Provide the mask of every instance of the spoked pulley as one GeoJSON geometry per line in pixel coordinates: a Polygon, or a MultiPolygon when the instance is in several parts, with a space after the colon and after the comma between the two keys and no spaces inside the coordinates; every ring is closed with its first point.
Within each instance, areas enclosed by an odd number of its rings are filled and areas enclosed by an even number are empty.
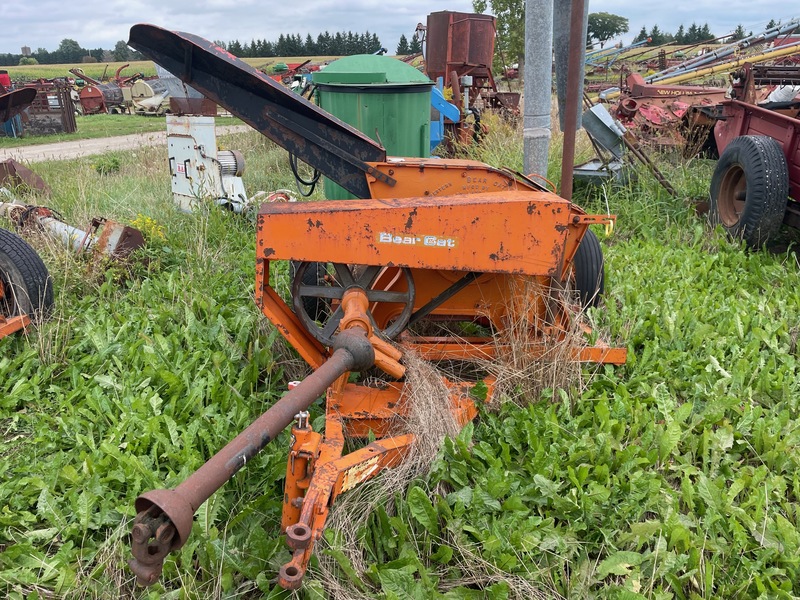
{"type": "Polygon", "coordinates": [[[346,290],[354,287],[362,289],[366,293],[370,306],[368,314],[376,333],[387,339],[392,339],[404,330],[412,314],[414,307],[415,288],[411,270],[406,268],[375,266],[354,267],[340,263],[332,263],[333,274],[318,278],[318,263],[302,262],[296,266],[292,287],[293,309],[309,333],[326,346],[332,345],[334,335],[344,314],[340,302],[346,290]],[[400,314],[390,319],[382,328],[376,323],[373,312],[388,304],[397,306],[390,312],[393,316],[401,306],[400,314]],[[404,279],[405,289],[394,290],[396,277],[386,277],[386,269],[390,269],[404,279]],[[326,313],[309,314],[307,307],[321,304],[328,305],[326,313]]]}

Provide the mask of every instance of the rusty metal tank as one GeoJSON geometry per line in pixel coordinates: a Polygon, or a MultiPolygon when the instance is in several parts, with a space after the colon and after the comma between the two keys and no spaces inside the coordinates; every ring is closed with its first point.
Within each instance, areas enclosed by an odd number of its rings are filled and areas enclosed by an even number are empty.
{"type": "Polygon", "coordinates": [[[428,14],[427,21],[425,59],[427,75],[434,81],[441,76],[447,81],[452,71],[456,71],[458,75],[471,75],[478,78],[489,78],[494,54],[495,26],[495,17],[483,14],[440,11],[428,14]]]}
{"type": "Polygon", "coordinates": [[[110,83],[102,83],[95,85],[87,85],[79,92],[80,102],[81,106],[85,115],[107,112],[120,112],[124,104],[124,100],[122,90],[118,85],[110,83]]]}

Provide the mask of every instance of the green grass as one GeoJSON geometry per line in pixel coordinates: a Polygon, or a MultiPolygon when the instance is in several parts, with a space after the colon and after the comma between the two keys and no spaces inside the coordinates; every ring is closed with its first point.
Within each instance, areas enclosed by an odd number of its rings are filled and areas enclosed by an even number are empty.
{"type": "MultiPolygon", "coordinates": [[[[77,131],[69,134],[38,135],[16,138],[0,137],[0,148],[13,148],[34,145],[38,145],[87,139],[93,139],[161,131],[166,131],[166,122],[164,117],[133,115],[121,115],[101,114],[103,115],[76,116],[77,131]]],[[[241,124],[241,120],[231,117],[217,117],[217,125],[228,125],[241,124]]]]}
{"type": "MultiPolygon", "coordinates": [[[[554,598],[792,598],[800,596],[799,529],[800,461],[800,266],[795,252],[748,252],[694,214],[692,202],[706,196],[712,163],[656,157],[680,195],[671,199],[645,172],[629,187],[581,191],[576,200],[590,211],[616,213],[619,221],[611,238],[600,234],[607,263],[606,305],[590,314],[596,326],[630,350],[626,366],[584,369],[584,384],[571,383],[523,409],[509,404],[496,413],[486,411],[455,440],[447,441],[430,475],[375,509],[356,539],[363,565],[357,569],[334,545],[327,558],[340,566],[341,583],[369,598],[512,598],[522,581],[554,598]]],[[[136,589],[125,563],[133,500],[144,490],[175,486],[259,415],[284,390],[285,355],[275,350],[276,331],[265,323],[253,301],[254,231],[248,220],[216,211],[183,216],[172,208],[165,150],[117,154],[119,170],[100,176],[89,159],[35,165],[55,193],[46,201],[76,225],[97,214],[127,222],[150,220],[146,263],[107,271],[39,236],[31,238],[56,280],[57,314],[39,329],[0,340],[0,550],[0,591],[8,598],[289,598],[273,587],[278,567],[290,557],[278,531],[288,435],[285,431],[199,511],[188,544],[167,561],[161,581],[149,590],[136,589]]],[[[221,139],[224,147],[242,149],[249,163],[244,180],[249,191],[293,188],[285,153],[252,132],[221,139]]],[[[500,140],[488,139],[480,154],[521,169],[521,142],[495,124],[500,140]]],[[[326,597],[312,572],[298,597],[326,597]]],[[[550,172],[557,180],[559,140],[555,139],[550,172]]]]}

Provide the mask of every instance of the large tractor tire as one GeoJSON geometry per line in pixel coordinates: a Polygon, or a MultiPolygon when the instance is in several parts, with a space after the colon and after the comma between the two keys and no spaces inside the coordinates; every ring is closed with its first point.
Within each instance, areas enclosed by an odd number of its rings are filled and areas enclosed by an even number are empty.
{"type": "Polygon", "coordinates": [[[601,246],[597,237],[592,230],[588,229],[581,241],[575,254],[573,261],[574,284],[579,294],[580,301],[583,308],[594,307],[598,305],[604,292],[604,260],[601,246]]]}
{"type": "Polygon", "coordinates": [[[20,237],[0,227],[0,314],[6,317],[21,315],[28,315],[34,322],[47,315],[53,306],[53,297],[52,282],[46,267],[36,252],[20,237]]]}
{"type": "Polygon", "coordinates": [[[774,139],[764,136],[741,136],[734,139],[724,150],[719,159],[711,180],[710,193],[710,216],[712,224],[720,224],[734,238],[744,240],[749,247],[758,248],[778,232],[784,217],[788,199],[788,176],[787,163],[780,144],[774,139]]]}

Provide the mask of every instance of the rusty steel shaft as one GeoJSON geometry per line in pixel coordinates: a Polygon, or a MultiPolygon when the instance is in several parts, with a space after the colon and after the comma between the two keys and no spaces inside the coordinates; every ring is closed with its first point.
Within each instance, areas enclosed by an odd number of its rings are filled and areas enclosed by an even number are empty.
{"type": "Polygon", "coordinates": [[[132,558],[130,565],[140,585],[152,585],[160,575],[164,560],[170,552],[179,548],[185,543],[191,531],[193,515],[200,505],[239,471],[251,459],[292,422],[297,414],[305,410],[341,376],[347,372],[364,370],[374,364],[375,354],[364,329],[357,326],[341,332],[334,339],[334,351],[330,358],[295,388],[291,390],[187,479],[172,490],[153,490],[138,497],[135,503],[137,514],[132,531],[132,558]]]}

